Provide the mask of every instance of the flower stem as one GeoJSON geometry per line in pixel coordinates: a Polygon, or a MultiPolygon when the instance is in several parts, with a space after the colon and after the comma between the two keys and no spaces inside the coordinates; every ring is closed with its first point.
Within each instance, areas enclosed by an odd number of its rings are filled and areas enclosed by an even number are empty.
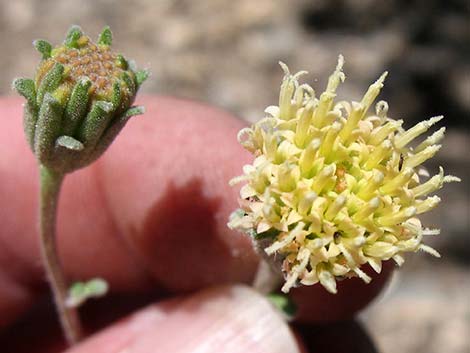
{"type": "Polygon", "coordinates": [[[57,203],[64,175],[53,171],[42,165],[40,167],[40,241],[42,258],[47,276],[53,295],[56,307],[67,342],[72,345],[78,342],[82,335],[82,330],[78,313],[76,309],[67,307],[65,303],[67,298],[68,288],[58,254],[56,242],[56,223],[57,203]]]}
{"type": "Polygon", "coordinates": [[[267,295],[278,290],[282,283],[282,276],[277,272],[275,272],[271,265],[263,258],[261,258],[258,267],[255,277],[252,284],[253,288],[262,294],[267,295]]]}

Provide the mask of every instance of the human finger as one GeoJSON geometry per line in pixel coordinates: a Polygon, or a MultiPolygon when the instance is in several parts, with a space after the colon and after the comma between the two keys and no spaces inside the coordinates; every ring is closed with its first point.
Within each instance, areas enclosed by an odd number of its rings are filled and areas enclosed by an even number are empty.
{"type": "MultiPolygon", "coordinates": [[[[219,283],[230,282],[250,282],[253,277],[258,259],[252,249],[248,238],[227,229],[226,222],[229,214],[237,205],[237,190],[229,187],[226,182],[241,171],[241,166],[249,161],[251,157],[237,144],[235,135],[244,124],[223,111],[200,104],[171,98],[149,97],[143,101],[149,113],[133,120],[106,154],[94,165],[74,173],[66,178],[59,208],[58,234],[59,248],[65,269],[71,279],[83,279],[99,276],[109,281],[113,291],[134,291],[157,287],[174,292],[188,291],[219,283]]],[[[3,224],[0,233],[0,272],[9,284],[0,287],[0,326],[16,317],[34,298],[34,286],[43,281],[37,242],[36,219],[37,172],[34,160],[23,139],[20,118],[19,100],[11,99],[0,103],[0,110],[7,116],[6,129],[0,131],[0,138],[9,143],[0,145],[0,214],[3,224]]],[[[353,302],[375,292],[372,287],[364,287],[347,299],[353,302]]],[[[300,295],[300,303],[315,303],[310,295],[300,295]]]]}
{"type": "MultiPolygon", "coordinates": [[[[220,110],[196,103],[176,99],[151,97],[142,102],[147,106],[147,115],[132,120],[104,157],[91,166],[71,174],[66,178],[59,203],[58,226],[59,252],[68,277],[72,280],[100,276],[109,281],[113,291],[143,290],[160,286],[170,290],[193,290],[213,283],[250,281],[258,260],[247,238],[226,228],[225,224],[229,213],[236,205],[236,192],[227,185],[227,179],[236,173],[248,156],[238,146],[235,136],[242,123],[220,110]]],[[[39,253],[36,210],[38,189],[36,163],[24,140],[21,123],[21,105],[19,99],[10,98],[0,101],[0,111],[5,120],[0,133],[0,179],[0,217],[2,224],[0,231],[0,324],[9,322],[22,312],[35,297],[35,290],[44,280],[39,253]]]]}
{"type": "Polygon", "coordinates": [[[265,298],[250,288],[238,285],[207,289],[190,296],[150,306],[140,311],[124,321],[109,328],[68,351],[68,353],[131,353],[162,352],[185,353],[189,352],[208,353],[222,352],[227,353],[300,353],[298,342],[284,320],[265,298]]]}

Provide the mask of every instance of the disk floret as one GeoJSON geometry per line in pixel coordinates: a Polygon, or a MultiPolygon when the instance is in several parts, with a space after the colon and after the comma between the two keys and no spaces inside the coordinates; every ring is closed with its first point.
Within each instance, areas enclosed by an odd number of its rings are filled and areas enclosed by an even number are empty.
{"type": "MultiPolygon", "coordinates": [[[[121,79],[122,75],[126,72],[126,67],[125,63],[118,61],[117,56],[111,49],[109,45],[97,44],[92,43],[90,38],[86,36],[81,36],[77,41],[77,48],[64,45],[58,47],[51,52],[51,57],[40,64],[36,78],[36,85],[40,86],[41,82],[45,74],[57,63],[64,65],[64,70],[67,74],[64,78],[63,84],[74,86],[82,77],[86,77],[91,81],[90,92],[97,98],[110,98],[112,94],[113,84],[121,79]]],[[[134,73],[130,71],[126,73],[134,80],[134,73]]],[[[133,87],[126,87],[129,89],[133,87]]]]}
{"type": "Polygon", "coordinates": [[[317,98],[311,86],[299,83],[299,78],[305,71],[292,75],[285,64],[281,64],[285,74],[281,86],[278,106],[271,106],[266,109],[266,117],[249,128],[242,129],[238,136],[239,142],[256,157],[253,164],[243,166],[243,176],[234,178],[231,183],[244,182],[240,192],[240,209],[232,214],[229,226],[247,233],[253,237],[257,247],[261,246],[266,257],[275,262],[280,262],[286,281],[282,289],[285,293],[298,284],[311,285],[320,282],[329,292],[336,293],[336,280],[356,276],[368,282],[372,279],[363,271],[363,265],[369,264],[377,273],[381,273],[382,261],[392,259],[400,266],[404,261],[403,253],[422,250],[439,257],[437,251],[422,243],[423,235],[438,234],[439,230],[423,228],[418,216],[436,207],[440,201],[439,196],[428,196],[441,188],[445,182],[460,181],[454,176],[445,176],[442,167],[438,174],[428,179],[424,178],[421,165],[440,149],[445,127],[439,130],[419,144],[414,143],[415,139],[441,120],[441,116],[424,121],[407,130],[402,128],[403,120],[394,120],[388,116],[388,104],[380,100],[375,106],[375,114],[367,113],[383,86],[387,72],[371,85],[360,102],[335,101],[337,86],[346,79],[342,69],[344,60],[340,55],[336,69],[329,79],[326,90],[317,98]]]}

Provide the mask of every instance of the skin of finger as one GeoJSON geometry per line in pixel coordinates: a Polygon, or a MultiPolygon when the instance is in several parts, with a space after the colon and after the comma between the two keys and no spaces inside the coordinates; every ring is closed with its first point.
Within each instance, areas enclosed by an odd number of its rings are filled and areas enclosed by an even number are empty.
{"type": "MultiPolygon", "coordinates": [[[[257,260],[248,238],[225,228],[229,213],[237,207],[237,188],[231,188],[226,184],[230,178],[241,173],[242,165],[251,161],[252,157],[240,147],[236,140],[236,133],[244,124],[221,110],[197,103],[162,97],[148,97],[140,101],[148,108],[144,116],[133,118],[105,155],[92,166],[70,174],[65,181],[59,207],[58,233],[60,254],[70,279],[84,279],[98,275],[109,281],[113,291],[145,290],[159,286],[174,292],[194,290],[215,283],[240,281],[249,282],[255,271],[257,260]]],[[[44,283],[38,248],[36,221],[37,193],[37,174],[35,162],[24,140],[21,123],[21,99],[0,99],[0,112],[7,117],[0,132],[0,138],[8,143],[0,144],[0,218],[3,224],[0,230],[0,269],[14,285],[26,291],[37,283],[44,283]]],[[[24,310],[25,301],[16,301],[0,286],[0,312],[10,311],[9,319],[24,310]]],[[[356,293],[357,297],[367,294],[368,286],[363,293],[356,293]]]]}
{"type": "Polygon", "coordinates": [[[197,104],[187,104],[177,99],[167,98],[145,103],[151,115],[128,127],[120,140],[102,160],[98,169],[100,183],[111,214],[131,250],[157,281],[173,292],[187,291],[223,282],[248,282],[252,279],[257,263],[249,238],[228,229],[226,223],[231,212],[237,208],[238,188],[229,187],[228,180],[241,173],[241,166],[250,161],[251,156],[241,148],[236,139],[237,132],[243,127],[242,123],[226,113],[197,104]],[[132,158],[127,157],[131,150],[132,158]]]}
{"type": "Polygon", "coordinates": [[[0,189],[0,311],[0,328],[4,326],[27,308],[32,301],[34,296],[30,288],[31,282],[31,268],[40,266],[37,262],[37,247],[35,227],[36,211],[36,204],[35,200],[36,188],[37,173],[34,167],[34,160],[25,143],[22,135],[21,118],[21,99],[0,99],[0,117],[2,121],[2,127],[0,131],[0,189]]]}
{"type": "Polygon", "coordinates": [[[157,304],[146,308],[116,326],[112,327],[72,349],[68,353],[107,353],[182,352],[213,353],[222,351],[226,353],[278,353],[296,353],[301,351],[296,338],[280,315],[266,299],[248,287],[237,285],[211,288],[172,302],[157,304]]]}
{"type": "MultiPolygon", "coordinates": [[[[249,159],[249,155],[242,150],[236,140],[236,133],[244,124],[220,110],[196,103],[171,98],[145,99],[147,114],[132,120],[106,154],[95,164],[90,182],[94,181],[100,204],[108,212],[106,220],[112,220],[112,236],[123,244],[135,266],[144,270],[153,283],[173,292],[188,291],[223,282],[250,282],[258,261],[248,238],[239,233],[231,231],[226,227],[228,216],[237,206],[237,189],[228,187],[228,179],[240,172],[240,166],[249,159]]],[[[97,251],[95,233],[91,231],[89,235],[77,234],[77,229],[84,229],[89,219],[80,218],[63,223],[62,233],[69,234],[70,245],[62,248],[63,256],[69,259],[69,272],[83,274],[83,256],[91,256],[90,252],[77,252],[76,248],[85,242],[86,246],[97,251]]],[[[63,195],[63,213],[72,213],[76,206],[76,200],[85,198],[78,187],[71,187],[63,195]]],[[[122,273],[116,269],[111,269],[107,276],[122,273]]],[[[112,258],[109,254],[102,253],[103,258],[112,258]]],[[[71,178],[70,183],[79,182],[77,175],[77,180],[71,178]]]]}
{"type": "MultiPolygon", "coordinates": [[[[175,278],[185,290],[203,287],[208,283],[251,280],[257,261],[248,239],[242,235],[228,230],[225,225],[230,211],[236,207],[237,190],[226,185],[228,178],[240,172],[241,165],[250,158],[236,142],[236,133],[243,125],[240,121],[217,109],[195,103],[169,98],[146,98],[142,103],[146,105],[148,113],[131,121],[103,158],[93,165],[68,175],[64,184],[59,204],[58,225],[58,239],[60,255],[67,273],[71,279],[84,279],[99,275],[109,281],[114,291],[126,291],[158,286],[159,281],[175,278]],[[157,245],[173,254],[182,249],[178,259],[184,264],[184,274],[168,270],[158,279],[150,265],[155,265],[153,258],[159,254],[144,251],[146,246],[156,249],[157,245]],[[164,189],[178,188],[181,182],[186,189],[186,198],[170,196],[159,200],[160,196],[168,196],[164,189]],[[146,224],[141,217],[132,223],[132,217],[149,213],[149,203],[160,203],[160,207],[147,216],[146,224]],[[195,208],[195,215],[180,214],[179,209],[195,208]],[[180,159],[186,162],[169,171],[167,167],[180,159]],[[129,172],[127,159],[139,161],[129,172]],[[205,271],[209,272],[199,284],[194,280],[205,271]],[[125,197],[117,201],[106,198],[125,193],[125,197]],[[213,152],[202,156],[200,149],[208,149],[213,152]],[[132,205],[120,214],[122,204],[132,205]],[[171,232],[171,237],[158,237],[165,232],[171,232]],[[180,144],[167,141],[179,138],[180,144]],[[127,145],[124,149],[119,148],[120,143],[127,145]],[[183,262],[195,253],[191,261],[183,262]],[[165,241],[171,242],[172,246],[166,246],[165,241]],[[158,230],[158,223],[162,224],[162,230],[158,230]],[[152,217],[160,219],[156,224],[152,217]],[[163,163],[161,168],[154,163],[163,163]],[[113,172],[118,179],[113,181],[113,172]]],[[[24,140],[21,122],[21,99],[10,98],[0,101],[0,113],[8,118],[0,131],[0,138],[8,143],[0,144],[0,195],[2,227],[0,231],[0,267],[11,284],[0,289],[1,313],[11,312],[2,321],[8,321],[25,306],[24,300],[15,301],[11,296],[13,285],[22,287],[26,291],[43,278],[37,236],[36,215],[38,182],[36,163],[24,140]]]]}
{"type": "MultiPolygon", "coordinates": [[[[18,98],[5,98],[0,100],[0,114],[4,120],[0,132],[0,175],[0,274],[0,329],[26,310],[33,301],[38,287],[44,287],[44,276],[39,251],[37,216],[38,175],[36,162],[24,139],[22,125],[22,100],[18,98]]],[[[118,236],[101,198],[96,182],[94,167],[90,167],[71,174],[66,179],[59,204],[58,223],[58,240],[61,257],[71,279],[89,278],[91,276],[101,276],[109,280],[114,290],[143,287],[148,281],[141,268],[137,266],[128,253],[127,249],[118,236]],[[72,260],[67,254],[74,246],[76,255],[72,260]],[[74,272],[75,264],[71,262],[78,262],[80,270],[74,272]],[[74,232],[68,233],[71,228],[74,232]]]]}

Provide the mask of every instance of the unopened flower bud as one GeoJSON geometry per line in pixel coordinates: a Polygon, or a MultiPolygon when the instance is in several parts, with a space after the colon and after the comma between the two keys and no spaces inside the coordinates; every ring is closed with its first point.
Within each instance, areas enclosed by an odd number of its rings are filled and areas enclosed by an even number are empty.
{"type": "Polygon", "coordinates": [[[138,71],[121,55],[117,54],[111,50],[112,34],[109,28],[105,27],[95,44],[78,26],[73,26],[69,31],[63,44],[53,48],[51,44],[43,40],[36,40],[33,45],[42,54],[42,59],[38,66],[34,80],[25,78],[14,79],[13,86],[27,101],[24,108],[24,127],[27,140],[40,164],[56,172],[65,173],[86,166],[98,158],[107,148],[121,130],[131,116],[143,114],[143,107],[132,106],[138,90],[148,76],[147,70],[138,71]]]}

